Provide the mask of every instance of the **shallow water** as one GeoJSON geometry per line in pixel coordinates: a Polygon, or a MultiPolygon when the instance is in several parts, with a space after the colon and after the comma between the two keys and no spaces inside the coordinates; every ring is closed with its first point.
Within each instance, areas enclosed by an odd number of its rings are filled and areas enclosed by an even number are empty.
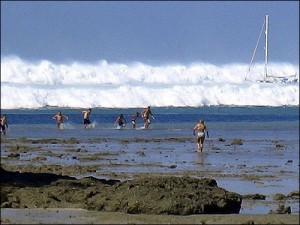
{"type": "MultiPolygon", "coordinates": [[[[298,107],[211,107],[191,108],[188,107],[184,108],[153,108],[152,111],[155,117],[150,126],[150,130],[135,130],[131,129],[131,115],[138,111],[139,113],[143,109],[93,109],[91,116],[91,120],[94,126],[94,129],[83,130],[81,109],[67,109],[61,108],[49,109],[45,108],[41,109],[21,110],[2,110],[2,113],[7,114],[10,126],[8,132],[8,137],[47,138],[63,138],[74,137],[80,139],[99,137],[114,137],[118,138],[137,137],[191,137],[193,128],[196,122],[200,119],[205,119],[211,138],[216,138],[220,137],[227,138],[258,139],[281,139],[298,140],[299,132],[299,111],[298,107]],[[70,118],[65,122],[64,131],[58,130],[52,117],[60,110],[70,118]],[[115,120],[119,113],[123,113],[127,121],[127,125],[125,129],[121,130],[116,130],[114,124],[115,120]]],[[[137,121],[138,128],[143,126],[143,122],[140,117],[137,121]]]]}
{"type": "MultiPolygon", "coordinates": [[[[23,137],[33,139],[44,139],[55,138],[62,139],[75,138],[80,144],[40,144],[41,150],[31,151],[20,154],[20,159],[11,159],[7,157],[9,153],[8,148],[4,143],[1,149],[2,163],[14,165],[37,165],[41,166],[58,165],[64,166],[75,165],[84,166],[93,165],[97,168],[95,173],[78,174],[77,177],[92,175],[98,178],[116,176],[120,179],[128,179],[140,174],[159,174],[190,175],[198,177],[211,177],[217,180],[218,185],[228,190],[244,194],[258,193],[267,195],[271,199],[272,194],[279,193],[287,194],[292,191],[299,190],[299,112],[297,107],[207,107],[203,108],[153,108],[155,118],[149,130],[135,130],[130,128],[130,122],[124,130],[116,130],[113,126],[114,120],[118,113],[124,113],[126,118],[136,110],[130,109],[121,110],[117,109],[94,109],[91,119],[95,122],[95,129],[82,129],[80,110],[74,109],[6,110],[9,119],[10,125],[6,138],[11,139],[23,137]],[[209,130],[210,138],[206,139],[204,153],[197,153],[192,130],[195,123],[200,118],[205,119],[209,130]],[[65,125],[65,130],[58,130],[51,117],[59,110],[68,115],[70,119],[65,125]],[[242,139],[243,145],[230,145],[234,139],[242,139]],[[45,159],[33,161],[38,156],[45,157],[45,159]],[[222,137],[226,142],[218,141],[222,137]]],[[[253,206],[246,205],[240,213],[264,213],[278,204],[270,200],[268,204],[253,206]]],[[[297,203],[291,202],[292,212],[297,212],[297,203]]],[[[141,119],[138,126],[142,126],[141,119]]]]}

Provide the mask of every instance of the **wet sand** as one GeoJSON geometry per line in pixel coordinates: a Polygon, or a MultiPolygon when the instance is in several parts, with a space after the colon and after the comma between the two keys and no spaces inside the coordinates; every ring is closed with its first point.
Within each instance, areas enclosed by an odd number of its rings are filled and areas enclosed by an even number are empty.
{"type": "MultiPolygon", "coordinates": [[[[1,162],[4,169],[12,171],[40,173],[44,172],[70,176],[78,178],[90,176],[108,179],[129,180],[149,175],[164,176],[168,175],[179,176],[188,176],[200,178],[214,178],[219,186],[242,195],[259,193],[266,196],[265,200],[243,199],[240,214],[265,214],[265,216],[255,218],[273,218],[266,214],[271,210],[276,211],[279,205],[291,206],[292,217],[283,217],[285,224],[291,218],[299,217],[299,187],[298,183],[299,177],[299,151],[298,142],[291,140],[266,140],[210,139],[206,140],[205,152],[201,153],[196,152],[193,138],[126,138],[122,139],[104,138],[96,138],[84,141],[73,138],[67,139],[32,139],[21,138],[17,139],[2,139],[1,146],[1,162]],[[298,197],[287,197],[293,191],[298,192],[298,197]],[[274,197],[279,193],[286,197],[279,200],[274,197]]],[[[207,217],[206,223],[215,223],[207,217]]],[[[236,215],[231,218],[243,218],[236,215]]],[[[245,216],[245,220],[253,218],[245,216]]],[[[166,221],[171,218],[166,217],[166,221]]],[[[223,223],[221,219],[218,223],[223,223]]]]}
{"type": "Polygon", "coordinates": [[[1,223],[4,224],[68,224],[145,224],[299,224],[299,215],[223,215],[196,215],[186,216],[164,215],[153,215],[135,214],[135,215],[116,212],[107,212],[91,211],[80,209],[59,209],[52,208],[50,209],[2,209],[2,216],[1,223]]]}

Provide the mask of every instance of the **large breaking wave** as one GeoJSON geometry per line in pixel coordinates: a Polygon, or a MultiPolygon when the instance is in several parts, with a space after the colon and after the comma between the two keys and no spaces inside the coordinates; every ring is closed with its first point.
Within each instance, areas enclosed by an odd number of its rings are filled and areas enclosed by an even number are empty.
{"type": "Polygon", "coordinates": [[[195,63],[187,65],[180,64],[153,66],[141,63],[122,64],[118,63],[109,63],[104,60],[93,63],[74,62],[65,64],[58,64],[45,60],[30,62],[17,57],[2,57],[1,62],[1,109],[36,108],[48,106],[69,107],[112,107],[123,108],[151,106],[187,106],[196,107],[206,105],[232,105],[243,106],[247,105],[266,106],[299,105],[299,66],[286,63],[277,63],[269,65],[269,72],[275,75],[289,75],[297,73],[298,81],[290,83],[277,82],[273,83],[260,83],[256,81],[263,78],[264,64],[257,64],[245,81],[245,74],[248,68],[248,64],[238,64],[216,65],[205,63],[195,63]]]}

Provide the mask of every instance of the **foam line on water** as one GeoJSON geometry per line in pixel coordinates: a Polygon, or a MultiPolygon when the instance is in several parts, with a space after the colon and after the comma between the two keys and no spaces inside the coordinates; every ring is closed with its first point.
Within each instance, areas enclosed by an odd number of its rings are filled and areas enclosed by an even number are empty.
{"type": "MultiPolygon", "coordinates": [[[[206,105],[235,105],[239,106],[250,105],[280,106],[285,105],[299,105],[299,73],[297,75],[298,81],[293,83],[259,83],[255,81],[263,79],[264,67],[263,63],[255,65],[252,73],[248,75],[248,81],[244,79],[248,68],[248,64],[239,64],[215,65],[207,63],[193,63],[188,65],[178,64],[154,66],[138,62],[129,64],[109,63],[104,60],[92,63],[74,62],[66,64],[59,64],[44,60],[33,62],[27,61],[17,57],[3,57],[1,63],[1,108],[5,109],[26,108],[37,108],[47,106],[70,107],[114,107],[123,108],[151,106],[190,106],[194,107],[206,105]]],[[[274,63],[269,65],[269,72],[275,76],[289,75],[298,73],[299,66],[287,63],[274,63]]]]}

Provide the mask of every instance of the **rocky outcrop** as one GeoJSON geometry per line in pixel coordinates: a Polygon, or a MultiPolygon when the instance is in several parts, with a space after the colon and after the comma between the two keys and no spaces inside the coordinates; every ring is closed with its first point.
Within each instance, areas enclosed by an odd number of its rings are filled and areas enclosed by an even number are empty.
{"type": "Polygon", "coordinates": [[[266,196],[261,194],[256,194],[258,193],[254,194],[247,194],[242,196],[244,200],[245,199],[258,200],[265,200],[266,198],[266,196]]]}
{"type": "Polygon", "coordinates": [[[286,198],[286,196],[284,194],[278,193],[273,196],[273,200],[277,201],[281,200],[285,200],[286,198]]]}
{"type": "Polygon", "coordinates": [[[286,195],[279,193],[278,193],[273,196],[273,200],[277,200],[277,201],[290,199],[291,200],[295,200],[299,199],[299,191],[293,191],[291,192],[287,195],[286,195]]]}
{"type": "Polygon", "coordinates": [[[231,145],[243,145],[243,143],[242,139],[233,139],[231,143],[231,145]]]}
{"type": "MultiPolygon", "coordinates": [[[[19,180],[17,188],[12,181],[13,175],[11,173],[10,182],[3,185],[3,178],[1,181],[2,188],[1,197],[1,207],[26,208],[40,207],[43,208],[66,207],[81,208],[104,211],[117,211],[129,213],[162,214],[168,214],[183,215],[209,213],[219,214],[230,213],[239,213],[241,206],[242,196],[219,187],[214,179],[200,179],[188,177],[159,177],[149,176],[123,182],[116,180],[108,180],[92,178],[91,177],[76,180],[65,177],[49,176],[51,180],[40,185],[25,185],[29,183],[27,181],[22,188],[20,182],[25,180],[19,177],[27,174],[16,174],[19,180]]],[[[1,173],[5,172],[2,169],[1,173]]]]}
{"type": "Polygon", "coordinates": [[[291,207],[289,206],[279,205],[277,209],[275,210],[271,210],[270,209],[269,214],[291,214],[291,207]]]}
{"type": "Polygon", "coordinates": [[[114,188],[113,193],[114,199],[105,202],[97,196],[94,196],[92,201],[95,208],[99,207],[99,205],[113,205],[110,203],[115,202],[117,206],[113,211],[119,208],[128,213],[139,213],[162,214],[172,214],[183,215],[207,213],[239,213],[241,202],[241,196],[235,193],[230,192],[218,187],[216,181],[212,179],[199,179],[187,177],[146,177],[144,178],[138,179],[121,183],[114,188]]]}
{"type": "Polygon", "coordinates": [[[290,192],[287,196],[287,198],[292,199],[299,199],[299,191],[294,191],[290,192]]]}

